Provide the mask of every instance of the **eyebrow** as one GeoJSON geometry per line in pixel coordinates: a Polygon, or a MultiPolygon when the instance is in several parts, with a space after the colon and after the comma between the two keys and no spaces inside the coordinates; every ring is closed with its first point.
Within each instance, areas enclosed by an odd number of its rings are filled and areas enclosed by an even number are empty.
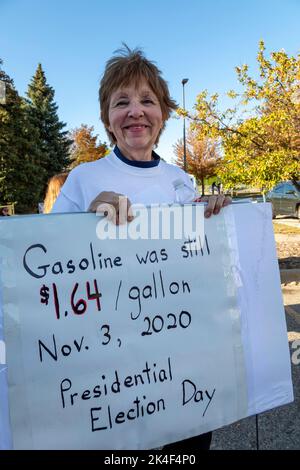
{"type": "Polygon", "coordinates": [[[155,93],[150,89],[144,89],[143,91],[142,89],[141,96],[147,96],[152,95],[150,96],[155,96],[155,93]]]}
{"type": "MultiPolygon", "coordinates": [[[[122,98],[128,98],[129,94],[125,91],[120,90],[122,91],[118,92],[117,93],[114,97],[114,100],[122,98]]],[[[150,89],[143,89],[140,94],[140,95],[144,97],[145,96],[155,96],[154,92],[150,89]]]]}
{"type": "Polygon", "coordinates": [[[115,100],[117,100],[121,98],[128,98],[128,94],[125,92],[120,92],[116,94],[113,98],[115,100]]]}

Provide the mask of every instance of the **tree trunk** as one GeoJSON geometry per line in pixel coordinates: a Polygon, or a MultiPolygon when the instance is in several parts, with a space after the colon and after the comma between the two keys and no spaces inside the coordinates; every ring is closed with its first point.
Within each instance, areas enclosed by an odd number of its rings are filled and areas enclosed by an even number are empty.
{"type": "Polygon", "coordinates": [[[201,183],[202,191],[202,195],[203,197],[205,192],[204,177],[201,177],[201,183]]]}

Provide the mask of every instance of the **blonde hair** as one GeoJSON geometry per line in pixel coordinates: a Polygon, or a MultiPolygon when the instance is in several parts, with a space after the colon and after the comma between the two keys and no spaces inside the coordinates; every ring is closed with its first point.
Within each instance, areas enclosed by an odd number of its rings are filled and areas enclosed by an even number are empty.
{"type": "Polygon", "coordinates": [[[172,111],[178,107],[176,102],[170,96],[167,82],[161,77],[161,72],[156,65],[145,57],[140,49],[131,50],[127,45],[123,43],[124,48],[115,52],[120,54],[113,57],[107,61],[104,73],[100,83],[99,97],[101,112],[101,119],[106,129],[106,131],[112,144],[116,144],[116,139],[113,133],[108,130],[109,124],[109,106],[112,93],[122,86],[127,86],[132,83],[136,88],[141,80],[144,78],[158,99],[161,108],[163,120],[163,126],[158,136],[156,143],[157,143],[162,132],[165,127],[165,122],[170,116],[172,111]]]}
{"type": "Polygon", "coordinates": [[[57,198],[60,192],[61,188],[66,180],[69,173],[68,172],[65,172],[54,175],[52,178],[51,177],[48,183],[46,194],[44,201],[44,213],[48,213],[51,212],[53,205],[57,198]]]}

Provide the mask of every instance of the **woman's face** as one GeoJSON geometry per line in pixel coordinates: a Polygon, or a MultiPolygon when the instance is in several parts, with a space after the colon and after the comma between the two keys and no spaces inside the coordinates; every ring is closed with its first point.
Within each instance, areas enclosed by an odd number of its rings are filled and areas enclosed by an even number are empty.
{"type": "Polygon", "coordinates": [[[125,87],[121,87],[111,94],[109,108],[109,131],[114,134],[118,146],[123,154],[127,157],[138,158],[142,160],[151,160],[151,153],[160,131],[163,125],[162,112],[158,99],[145,80],[142,80],[137,88],[133,85],[125,87]]]}

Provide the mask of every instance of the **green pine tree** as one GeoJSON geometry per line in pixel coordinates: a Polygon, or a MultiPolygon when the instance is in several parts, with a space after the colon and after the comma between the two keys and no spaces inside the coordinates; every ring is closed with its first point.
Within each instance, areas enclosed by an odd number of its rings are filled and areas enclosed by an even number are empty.
{"type": "Polygon", "coordinates": [[[0,204],[16,203],[16,212],[21,213],[36,212],[44,173],[39,170],[39,163],[41,156],[39,149],[39,139],[35,129],[31,124],[26,111],[24,101],[18,94],[14,86],[13,80],[1,69],[2,62],[0,58],[0,75],[2,96],[0,102],[0,204]]]}
{"type": "MultiPolygon", "coordinates": [[[[57,113],[58,107],[54,100],[54,90],[47,82],[45,74],[40,63],[28,87],[27,96],[28,113],[30,117],[31,122],[38,131],[40,140],[40,147],[42,154],[41,166],[44,171],[44,179],[43,190],[44,192],[49,178],[67,168],[70,162],[69,156],[70,148],[72,141],[67,138],[68,132],[63,130],[66,124],[60,121],[57,113]]],[[[43,199],[41,193],[41,200],[43,199]]]]}

